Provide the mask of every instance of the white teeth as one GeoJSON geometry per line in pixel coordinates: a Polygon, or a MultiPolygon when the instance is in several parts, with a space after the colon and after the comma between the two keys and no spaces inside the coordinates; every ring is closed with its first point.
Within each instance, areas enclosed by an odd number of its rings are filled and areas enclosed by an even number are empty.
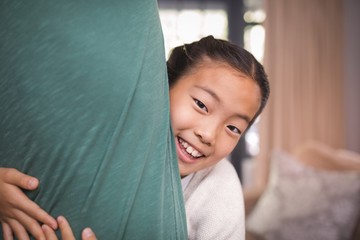
{"type": "Polygon", "coordinates": [[[196,150],[195,150],[190,154],[195,157],[199,157],[203,155],[201,154],[196,150]]]}
{"type": "Polygon", "coordinates": [[[183,140],[179,138],[179,141],[181,145],[185,148],[186,152],[190,154],[194,157],[200,157],[203,155],[200,153],[192,147],[186,142],[183,140]]]}
{"type": "Polygon", "coordinates": [[[190,155],[192,153],[194,149],[191,147],[187,147],[186,150],[190,155]]]}

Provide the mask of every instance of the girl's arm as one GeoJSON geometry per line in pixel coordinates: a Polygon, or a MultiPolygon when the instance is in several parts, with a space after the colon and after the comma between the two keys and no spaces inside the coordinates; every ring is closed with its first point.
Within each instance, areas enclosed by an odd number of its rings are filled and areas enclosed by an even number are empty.
{"type": "Polygon", "coordinates": [[[29,239],[28,232],[37,239],[45,239],[45,235],[40,225],[40,222],[46,224],[52,228],[57,229],[57,221],[35,203],[28,198],[21,189],[30,190],[34,190],[39,186],[39,181],[35,178],[24,174],[15,169],[9,168],[0,168],[0,221],[2,225],[4,239],[9,240],[13,239],[13,235],[20,239],[29,239]]]}

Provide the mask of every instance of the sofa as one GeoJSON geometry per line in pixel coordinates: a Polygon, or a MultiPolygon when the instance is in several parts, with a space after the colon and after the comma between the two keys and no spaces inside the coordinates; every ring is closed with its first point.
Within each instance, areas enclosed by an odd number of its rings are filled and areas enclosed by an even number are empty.
{"type": "Polygon", "coordinates": [[[313,239],[340,240],[360,240],[360,154],[344,149],[335,149],[322,143],[314,141],[309,141],[288,152],[279,149],[272,151],[268,182],[266,186],[257,188],[244,190],[246,221],[246,240],[309,240],[313,239]]]}

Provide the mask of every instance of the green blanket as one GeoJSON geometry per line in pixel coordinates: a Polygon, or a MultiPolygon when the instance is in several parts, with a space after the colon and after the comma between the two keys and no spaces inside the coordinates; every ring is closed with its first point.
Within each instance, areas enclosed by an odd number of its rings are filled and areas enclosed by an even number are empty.
{"type": "Polygon", "coordinates": [[[42,1],[11,0],[0,3],[0,166],[16,168],[40,179],[40,189],[26,194],[54,216],[63,215],[68,218],[77,236],[84,227],[89,226],[95,231],[99,239],[154,239],[159,240],[186,239],[186,222],[180,180],[169,117],[168,88],[163,41],[156,0],[85,0],[42,1]]]}

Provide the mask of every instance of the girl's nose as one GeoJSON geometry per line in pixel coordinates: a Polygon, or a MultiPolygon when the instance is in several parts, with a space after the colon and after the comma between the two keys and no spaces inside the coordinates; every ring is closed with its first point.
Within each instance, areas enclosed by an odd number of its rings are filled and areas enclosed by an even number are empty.
{"type": "Polygon", "coordinates": [[[213,146],[215,144],[216,136],[216,127],[208,128],[204,126],[203,126],[195,129],[195,135],[199,138],[201,142],[209,146],[213,146]]]}

